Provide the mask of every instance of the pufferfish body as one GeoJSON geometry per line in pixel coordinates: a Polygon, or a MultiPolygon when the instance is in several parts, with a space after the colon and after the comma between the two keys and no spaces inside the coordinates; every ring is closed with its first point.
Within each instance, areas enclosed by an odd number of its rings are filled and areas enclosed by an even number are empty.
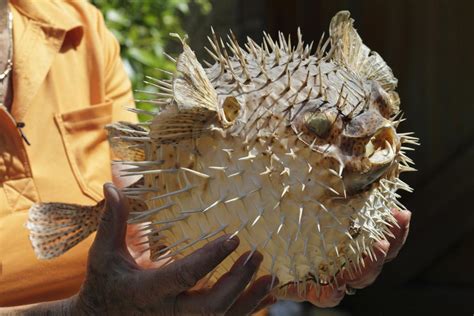
{"type": "MultiPolygon", "coordinates": [[[[152,80],[151,84],[161,89],[150,101],[161,108],[144,126],[121,122],[108,127],[112,149],[127,167],[124,176],[142,176],[142,181],[122,190],[136,206],[130,215],[129,223],[143,223],[152,259],[185,256],[223,234],[238,235],[241,241],[241,246],[208,277],[214,281],[227,271],[239,256],[248,251],[250,257],[257,249],[265,257],[258,274],[270,274],[279,279],[281,284],[312,281],[321,284],[332,283],[335,275],[345,269],[350,273],[361,264],[365,256],[374,257],[374,243],[386,239],[389,228],[396,223],[390,209],[403,207],[398,201],[397,189],[411,190],[399,177],[400,172],[414,170],[404,152],[406,144],[416,144],[416,138],[407,134],[398,134],[396,130],[400,121],[399,98],[395,91],[397,80],[382,58],[362,43],[348,12],[340,12],[331,21],[328,41],[320,42],[315,52],[302,41],[300,32],[295,47],[281,36],[276,42],[265,34],[263,45],[258,45],[250,38],[243,49],[232,36],[226,46],[213,32],[210,54],[216,62],[203,68],[187,44],[182,40],[183,52],[176,60],[177,70],[170,80],[152,80]]],[[[64,204],[49,203],[35,206],[30,211],[30,237],[37,254],[44,258],[54,257],[72,247],[71,243],[58,243],[41,237],[44,231],[42,215],[67,208],[64,204]]],[[[89,212],[100,214],[98,206],[88,208],[89,212]]],[[[85,237],[96,228],[90,228],[85,237]]]]}

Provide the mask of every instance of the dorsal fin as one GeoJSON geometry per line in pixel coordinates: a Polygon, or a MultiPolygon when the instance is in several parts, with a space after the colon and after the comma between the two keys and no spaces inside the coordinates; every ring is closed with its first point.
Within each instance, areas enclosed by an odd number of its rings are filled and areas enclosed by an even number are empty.
{"type": "Polygon", "coordinates": [[[368,80],[375,80],[388,92],[395,90],[398,80],[395,78],[391,69],[385,62],[378,53],[372,51],[363,43],[361,38],[353,26],[354,21],[350,16],[349,11],[340,11],[331,19],[330,28],[331,45],[335,46],[334,57],[335,60],[345,65],[361,77],[368,80]]]}
{"type": "Polygon", "coordinates": [[[150,135],[153,140],[159,143],[175,143],[182,139],[196,138],[208,130],[209,130],[211,121],[218,117],[218,103],[217,94],[200,63],[198,61],[194,53],[186,43],[182,39],[183,51],[177,59],[177,72],[173,80],[173,103],[168,106],[154,118],[150,127],[150,135]]]}

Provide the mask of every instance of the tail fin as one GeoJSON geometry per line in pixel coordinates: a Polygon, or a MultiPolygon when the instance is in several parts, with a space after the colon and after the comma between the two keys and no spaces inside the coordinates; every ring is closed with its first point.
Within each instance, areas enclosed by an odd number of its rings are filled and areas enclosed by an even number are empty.
{"type": "Polygon", "coordinates": [[[83,206],[75,204],[49,203],[35,204],[30,209],[26,227],[30,230],[29,237],[36,255],[40,259],[50,259],[61,255],[87,237],[97,229],[102,211],[105,202],[101,201],[97,205],[91,206],[83,206]]]}

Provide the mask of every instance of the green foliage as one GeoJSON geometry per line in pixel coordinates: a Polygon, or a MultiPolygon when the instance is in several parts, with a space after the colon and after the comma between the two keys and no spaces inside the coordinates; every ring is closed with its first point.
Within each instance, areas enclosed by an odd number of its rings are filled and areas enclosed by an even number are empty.
{"type": "MultiPolygon", "coordinates": [[[[135,91],[135,99],[149,99],[150,95],[138,91],[143,90],[151,92],[157,91],[154,87],[145,84],[146,76],[150,76],[161,79],[164,75],[158,69],[174,71],[175,65],[164,54],[165,50],[173,52],[173,43],[176,51],[176,40],[170,37],[168,33],[177,33],[181,35],[185,33],[182,26],[183,19],[189,14],[191,9],[199,9],[203,14],[207,14],[211,9],[211,0],[90,0],[93,4],[99,8],[103,14],[108,27],[120,42],[122,59],[135,91]]],[[[144,103],[139,106],[146,109],[152,107],[144,103]]]]}

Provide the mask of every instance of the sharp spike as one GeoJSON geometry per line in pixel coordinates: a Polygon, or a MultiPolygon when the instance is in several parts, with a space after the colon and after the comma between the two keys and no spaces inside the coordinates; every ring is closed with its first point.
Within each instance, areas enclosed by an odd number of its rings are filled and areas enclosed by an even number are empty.
{"type": "Polygon", "coordinates": [[[285,216],[283,213],[280,218],[280,223],[278,228],[277,229],[277,234],[279,234],[284,225],[285,217],[285,216]]]}
{"type": "Polygon", "coordinates": [[[177,60],[171,56],[164,52],[163,51],[163,55],[168,58],[168,59],[174,63],[177,63],[177,60]]]}
{"type": "Polygon", "coordinates": [[[295,241],[297,240],[298,236],[301,232],[302,219],[303,215],[304,209],[303,205],[300,205],[299,208],[298,225],[297,231],[295,235],[295,241]]]}
{"type": "MultiPolygon", "coordinates": [[[[170,87],[166,86],[145,80],[144,81],[145,84],[153,86],[157,88],[162,91],[168,92],[168,93],[171,97],[173,92],[172,87],[170,87]]],[[[143,90],[134,90],[138,92],[143,92],[143,90]]],[[[147,93],[149,92],[145,90],[145,93],[147,93]]]]}
{"type": "Polygon", "coordinates": [[[289,192],[290,186],[288,185],[286,185],[283,190],[281,194],[280,198],[282,198],[289,192]]]}
{"type": "Polygon", "coordinates": [[[197,186],[192,185],[188,185],[182,189],[171,192],[169,192],[165,194],[160,195],[151,197],[148,201],[152,201],[161,199],[172,196],[187,192],[191,190],[197,186]]]}
{"type": "Polygon", "coordinates": [[[213,53],[215,52],[212,52],[209,48],[205,47],[204,48],[209,55],[217,62],[220,63],[221,61],[221,60],[218,56],[213,53]]]}
{"type": "Polygon", "coordinates": [[[191,215],[187,214],[184,214],[177,217],[170,219],[161,220],[153,221],[152,220],[151,225],[158,225],[174,223],[185,219],[189,217],[191,215]]]}
{"type": "Polygon", "coordinates": [[[319,83],[318,97],[321,97],[323,94],[323,80],[321,71],[321,67],[322,66],[318,65],[318,69],[319,83]]]}
{"type": "Polygon", "coordinates": [[[257,250],[257,246],[256,245],[252,245],[252,246],[251,250],[249,254],[244,262],[244,265],[246,265],[252,256],[256,251],[257,250]]]}
{"type": "Polygon", "coordinates": [[[158,68],[154,68],[154,69],[163,73],[169,76],[173,77],[174,75],[175,74],[171,72],[163,69],[158,68]]]}
{"type": "Polygon", "coordinates": [[[297,44],[296,51],[300,53],[301,55],[303,52],[304,44],[302,36],[301,28],[299,26],[297,29],[297,44]]]}
{"type": "Polygon", "coordinates": [[[211,176],[206,174],[202,172],[199,172],[195,170],[183,167],[180,167],[179,170],[185,171],[200,177],[205,178],[211,178],[211,176]]]}

